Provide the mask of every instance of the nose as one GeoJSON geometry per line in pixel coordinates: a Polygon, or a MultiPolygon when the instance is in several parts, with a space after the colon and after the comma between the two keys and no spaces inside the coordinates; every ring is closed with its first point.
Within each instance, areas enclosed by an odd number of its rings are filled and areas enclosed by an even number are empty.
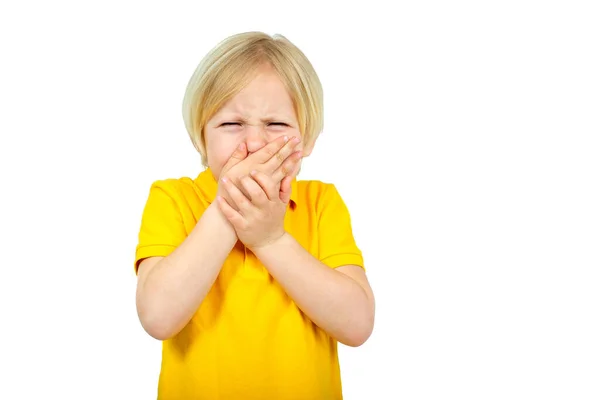
{"type": "Polygon", "coordinates": [[[267,142],[266,133],[261,126],[257,126],[247,125],[246,143],[249,154],[257,151],[266,145],[267,142]]]}

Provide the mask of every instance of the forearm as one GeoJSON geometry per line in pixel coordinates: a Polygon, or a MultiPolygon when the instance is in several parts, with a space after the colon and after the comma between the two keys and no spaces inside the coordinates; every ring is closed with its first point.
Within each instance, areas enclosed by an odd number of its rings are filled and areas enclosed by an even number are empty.
{"type": "Polygon", "coordinates": [[[318,326],[338,341],[347,345],[353,346],[361,344],[370,333],[373,323],[373,307],[365,291],[360,284],[350,277],[329,267],[318,260],[308,252],[289,234],[285,234],[280,240],[267,246],[253,250],[256,255],[302,311],[318,326]]]}
{"type": "Polygon", "coordinates": [[[169,255],[158,262],[150,271],[141,285],[138,295],[138,308],[142,323],[147,331],[158,339],[164,340],[178,333],[190,320],[211,288],[226,258],[237,241],[235,231],[214,204],[209,206],[187,238],[169,255]]]}

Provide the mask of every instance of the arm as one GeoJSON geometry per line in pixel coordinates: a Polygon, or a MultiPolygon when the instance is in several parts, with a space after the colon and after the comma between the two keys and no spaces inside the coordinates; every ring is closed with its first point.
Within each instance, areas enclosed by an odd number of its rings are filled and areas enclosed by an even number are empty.
{"type": "Polygon", "coordinates": [[[252,250],[255,254],[298,306],[311,320],[339,342],[351,346],[359,346],[365,342],[372,332],[374,324],[374,297],[363,269],[357,266],[345,266],[335,269],[328,267],[312,256],[290,235],[286,233],[273,243],[252,250]]]}
{"type": "MultiPolygon", "coordinates": [[[[242,178],[240,183],[249,197],[230,181],[223,181],[225,191],[229,194],[232,204],[227,200],[219,198],[220,209],[234,227],[240,240],[256,255],[302,311],[316,324],[337,340],[347,345],[358,346],[365,342],[372,332],[374,321],[374,306],[373,293],[361,266],[342,266],[334,269],[313,257],[290,235],[285,232],[283,220],[291,192],[290,180],[284,180],[279,188],[278,182],[255,170],[250,176],[242,178]]],[[[336,192],[330,191],[329,200],[325,200],[328,211],[322,211],[321,222],[324,227],[320,233],[325,257],[353,250],[354,246],[348,248],[350,227],[348,219],[340,225],[344,218],[335,218],[336,213],[345,215],[345,206],[336,192]],[[340,237],[340,232],[347,233],[340,237]]]]}
{"type": "MultiPolygon", "coordinates": [[[[156,339],[165,340],[180,332],[191,319],[210,290],[218,275],[224,262],[238,239],[235,231],[229,222],[220,211],[216,203],[211,203],[188,236],[179,238],[180,242],[176,248],[165,257],[150,257],[141,262],[138,271],[138,283],[136,297],[136,304],[139,318],[145,330],[156,339]]],[[[221,171],[222,176],[226,176],[231,180],[236,180],[245,175],[253,168],[258,168],[279,180],[283,179],[297,161],[297,154],[293,151],[296,143],[283,137],[271,142],[255,153],[248,155],[246,147],[241,144],[221,171]]],[[[162,244],[160,236],[163,231],[177,232],[180,236],[184,234],[178,221],[178,211],[163,203],[153,203],[151,209],[158,209],[161,215],[159,222],[151,227],[148,241],[152,244],[162,244]]],[[[222,191],[219,184],[218,195],[222,191]]]]}
{"type": "Polygon", "coordinates": [[[172,253],[165,257],[154,257],[146,259],[140,264],[136,300],[137,311],[142,325],[151,336],[159,340],[166,340],[179,332],[190,320],[211,288],[226,258],[238,239],[234,230],[213,203],[209,206],[187,238],[172,253]]]}

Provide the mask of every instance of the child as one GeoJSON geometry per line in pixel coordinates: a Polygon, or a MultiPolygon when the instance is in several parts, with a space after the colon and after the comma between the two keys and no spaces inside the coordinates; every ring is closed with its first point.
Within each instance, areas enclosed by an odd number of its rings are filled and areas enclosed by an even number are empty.
{"type": "Polygon", "coordinates": [[[322,89],[317,75],[303,53],[283,36],[253,32],[230,36],[205,56],[190,80],[184,100],[183,110],[186,127],[206,169],[195,178],[166,179],[153,182],[143,213],[135,259],[138,282],[136,302],[141,325],[152,337],[163,341],[162,362],[158,388],[158,399],[304,399],[343,399],[337,351],[337,341],[352,347],[362,345],[372,333],[374,318],[374,297],[364,271],[362,255],[353,238],[349,213],[334,185],[315,181],[296,181],[302,158],[310,155],[323,124],[322,89]]]}

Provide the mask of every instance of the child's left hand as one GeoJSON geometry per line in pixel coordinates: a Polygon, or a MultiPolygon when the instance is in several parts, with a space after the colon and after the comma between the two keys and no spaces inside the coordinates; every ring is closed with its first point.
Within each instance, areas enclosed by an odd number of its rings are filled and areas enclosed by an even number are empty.
{"type": "Polygon", "coordinates": [[[291,184],[294,174],[276,182],[269,176],[259,171],[252,171],[251,175],[240,178],[240,184],[248,197],[230,180],[223,181],[223,187],[235,204],[229,204],[222,196],[217,198],[220,209],[235,229],[240,241],[251,250],[273,243],[284,235],[284,218],[291,195],[291,184]],[[237,207],[238,211],[233,208],[237,207]]]}

